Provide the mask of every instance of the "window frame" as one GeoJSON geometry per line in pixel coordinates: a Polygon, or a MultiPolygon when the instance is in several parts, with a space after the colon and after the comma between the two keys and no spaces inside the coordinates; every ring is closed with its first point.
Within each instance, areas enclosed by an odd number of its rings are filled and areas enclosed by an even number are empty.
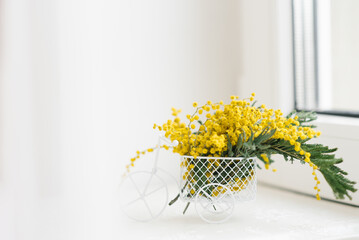
{"type": "MultiPolygon", "coordinates": [[[[295,103],[294,76],[294,60],[293,44],[292,5],[293,1],[277,0],[275,13],[276,21],[276,32],[274,38],[276,53],[276,70],[275,79],[273,83],[279,91],[275,95],[274,106],[283,110],[285,114],[294,109],[299,110],[305,110],[298,108],[295,103]]],[[[322,133],[320,140],[323,143],[331,147],[339,147],[338,156],[346,159],[341,166],[349,172],[349,177],[353,180],[359,182],[359,163],[356,159],[357,152],[356,150],[359,143],[359,119],[351,114],[340,112],[316,111],[318,114],[318,118],[315,124],[322,133]]],[[[310,195],[314,196],[310,169],[298,163],[296,167],[280,159],[273,163],[273,167],[278,169],[278,174],[264,171],[259,171],[259,182],[290,191],[294,191],[301,194],[310,195]]],[[[323,183],[321,187],[321,195],[322,199],[335,202],[342,204],[348,204],[354,206],[359,206],[359,191],[353,194],[353,200],[339,200],[335,199],[328,185],[320,174],[320,179],[323,183]]],[[[253,86],[260,82],[253,82],[253,86]]]]}
{"type": "MultiPolygon", "coordinates": [[[[313,111],[321,115],[338,116],[346,117],[359,118],[359,112],[354,111],[340,110],[319,110],[320,98],[321,92],[320,90],[321,86],[319,76],[320,78],[320,66],[319,61],[324,58],[320,56],[319,44],[318,43],[319,36],[318,21],[319,23],[318,14],[318,5],[323,3],[318,2],[318,0],[312,0],[313,18],[313,43],[314,49],[313,53],[314,61],[313,60],[314,68],[314,76],[316,100],[315,104],[317,108],[313,109],[307,108],[303,108],[299,107],[297,95],[297,82],[298,80],[296,74],[297,69],[296,54],[296,50],[295,43],[296,45],[295,14],[295,1],[299,0],[291,0],[291,8],[292,38],[293,74],[293,81],[294,79],[293,87],[294,109],[298,111],[313,111]]],[[[326,5],[330,4],[327,0],[326,5]]]]}

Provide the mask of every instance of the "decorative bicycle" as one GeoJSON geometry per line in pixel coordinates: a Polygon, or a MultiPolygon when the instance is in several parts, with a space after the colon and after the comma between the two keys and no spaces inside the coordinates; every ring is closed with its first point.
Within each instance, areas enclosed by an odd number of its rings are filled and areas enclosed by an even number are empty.
{"type": "MultiPolygon", "coordinates": [[[[168,172],[158,167],[159,149],[157,148],[155,154],[155,159],[152,171],[138,171],[131,173],[124,179],[120,186],[121,191],[122,209],[127,216],[138,221],[150,221],[161,215],[168,203],[168,186],[159,173],[160,172],[167,174],[177,183],[180,192],[178,196],[181,200],[188,202],[187,207],[191,202],[195,202],[195,208],[198,215],[205,221],[211,223],[218,223],[223,222],[229,219],[233,213],[236,202],[250,201],[255,199],[256,195],[256,158],[208,157],[202,157],[182,156],[180,166],[181,178],[179,186],[176,179],[168,172]]],[[[168,143],[167,139],[160,137],[158,144],[159,146],[162,139],[168,143]]]]}

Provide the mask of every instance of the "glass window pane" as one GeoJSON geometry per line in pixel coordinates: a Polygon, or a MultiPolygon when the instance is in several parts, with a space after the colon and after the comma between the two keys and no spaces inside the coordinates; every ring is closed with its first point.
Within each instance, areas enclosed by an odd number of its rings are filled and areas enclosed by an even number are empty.
{"type": "Polygon", "coordinates": [[[332,110],[350,110],[359,112],[359,95],[358,91],[359,87],[359,0],[331,0],[331,47],[330,51],[332,63],[332,67],[327,71],[331,71],[332,81],[332,110]]]}
{"type": "Polygon", "coordinates": [[[347,112],[355,114],[359,114],[359,94],[357,89],[359,89],[359,0],[292,0],[293,6],[293,43],[296,108],[306,110],[312,110],[332,112],[347,112]]]}

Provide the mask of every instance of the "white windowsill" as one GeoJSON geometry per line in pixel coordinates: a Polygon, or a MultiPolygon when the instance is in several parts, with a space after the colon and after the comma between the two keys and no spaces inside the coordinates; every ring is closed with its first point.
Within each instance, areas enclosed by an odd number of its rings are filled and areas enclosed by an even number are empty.
{"type": "Polygon", "coordinates": [[[326,137],[334,137],[355,140],[359,140],[359,118],[348,117],[338,116],[334,116],[319,114],[317,120],[314,124],[318,125],[319,128],[326,137]]]}
{"type": "Polygon", "coordinates": [[[236,204],[234,214],[230,220],[222,224],[208,224],[202,221],[194,210],[194,206],[190,206],[187,213],[183,216],[181,213],[186,203],[180,201],[172,206],[167,208],[163,216],[152,222],[142,224],[137,222],[131,221],[125,218],[121,222],[119,232],[121,232],[121,236],[126,236],[130,239],[205,239],[209,240],[228,239],[277,239],[275,240],[288,239],[327,239],[331,240],[338,239],[359,239],[359,213],[356,208],[324,201],[318,201],[313,198],[275,189],[266,186],[258,185],[257,201],[236,204]]]}

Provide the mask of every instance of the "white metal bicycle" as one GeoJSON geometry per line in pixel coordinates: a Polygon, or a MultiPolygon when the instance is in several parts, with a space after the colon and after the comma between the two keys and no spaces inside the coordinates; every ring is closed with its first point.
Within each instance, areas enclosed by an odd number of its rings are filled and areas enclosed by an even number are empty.
{"type": "MultiPolygon", "coordinates": [[[[171,204],[179,198],[187,203],[185,211],[190,203],[194,201],[197,214],[205,221],[211,223],[218,223],[226,221],[232,216],[236,202],[250,201],[255,199],[257,182],[256,177],[256,158],[213,157],[202,157],[182,156],[180,166],[181,174],[180,183],[178,186],[180,194],[169,204],[171,204]]],[[[171,177],[178,184],[177,180],[168,172],[158,167],[159,152],[159,148],[156,148],[154,164],[152,171],[136,171],[130,174],[125,178],[120,186],[122,203],[121,204],[123,210],[126,215],[131,218],[138,221],[149,221],[154,219],[161,215],[165,209],[168,203],[168,186],[159,173],[159,171],[171,177]]],[[[166,138],[160,137],[158,144],[159,147],[162,140],[169,144],[166,138]]]]}

